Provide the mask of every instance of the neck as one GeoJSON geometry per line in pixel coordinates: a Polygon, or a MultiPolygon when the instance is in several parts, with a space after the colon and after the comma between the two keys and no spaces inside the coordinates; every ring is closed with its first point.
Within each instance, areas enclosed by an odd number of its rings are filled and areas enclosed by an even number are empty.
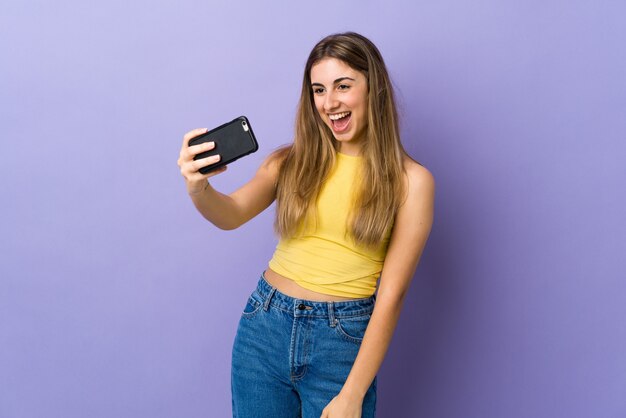
{"type": "Polygon", "coordinates": [[[337,152],[345,155],[354,156],[359,156],[361,155],[360,148],[355,146],[351,147],[340,143],[337,152]]]}

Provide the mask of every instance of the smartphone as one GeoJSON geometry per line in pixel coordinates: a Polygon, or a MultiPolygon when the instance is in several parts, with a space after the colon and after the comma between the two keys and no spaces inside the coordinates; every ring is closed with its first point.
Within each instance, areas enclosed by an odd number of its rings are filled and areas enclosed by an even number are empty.
{"type": "Polygon", "coordinates": [[[211,150],[195,155],[194,160],[196,160],[214,155],[219,154],[221,158],[217,163],[199,169],[200,173],[205,174],[217,169],[234,161],[242,157],[257,151],[258,145],[249,121],[245,116],[240,116],[203,134],[193,138],[188,142],[189,146],[200,144],[205,142],[214,141],[216,146],[211,150]]]}

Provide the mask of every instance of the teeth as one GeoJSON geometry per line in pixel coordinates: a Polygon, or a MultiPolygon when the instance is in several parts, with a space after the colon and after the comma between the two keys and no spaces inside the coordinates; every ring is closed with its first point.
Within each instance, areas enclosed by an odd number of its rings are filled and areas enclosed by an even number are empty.
{"type": "Polygon", "coordinates": [[[342,112],[342,113],[331,115],[329,115],[329,118],[332,120],[337,120],[346,116],[350,114],[350,112],[342,112]]]}

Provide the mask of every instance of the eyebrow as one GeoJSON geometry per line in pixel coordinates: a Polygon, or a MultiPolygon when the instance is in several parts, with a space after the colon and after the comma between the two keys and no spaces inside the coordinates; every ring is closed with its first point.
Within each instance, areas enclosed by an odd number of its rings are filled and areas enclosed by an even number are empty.
{"type": "MultiPolygon", "coordinates": [[[[337,84],[347,79],[348,80],[354,81],[356,80],[350,77],[341,77],[335,80],[334,80],[333,84],[337,84]]],[[[324,87],[324,85],[320,83],[313,83],[312,82],[311,87],[315,86],[319,86],[324,87]]]]}

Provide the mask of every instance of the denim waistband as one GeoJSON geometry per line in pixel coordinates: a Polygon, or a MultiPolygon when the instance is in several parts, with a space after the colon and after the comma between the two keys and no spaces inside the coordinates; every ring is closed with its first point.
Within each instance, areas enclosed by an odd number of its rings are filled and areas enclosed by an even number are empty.
{"type": "Polygon", "coordinates": [[[299,316],[303,316],[330,317],[331,319],[335,317],[349,317],[367,314],[371,314],[374,308],[376,295],[373,295],[367,298],[363,298],[343,301],[313,301],[305,299],[300,299],[289,296],[281,292],[267,282],[263,273],[258,282],[256,290],[263,300],[264,309],[267,310],[270,305],[285,311],[294,313],[299,316]]]}

